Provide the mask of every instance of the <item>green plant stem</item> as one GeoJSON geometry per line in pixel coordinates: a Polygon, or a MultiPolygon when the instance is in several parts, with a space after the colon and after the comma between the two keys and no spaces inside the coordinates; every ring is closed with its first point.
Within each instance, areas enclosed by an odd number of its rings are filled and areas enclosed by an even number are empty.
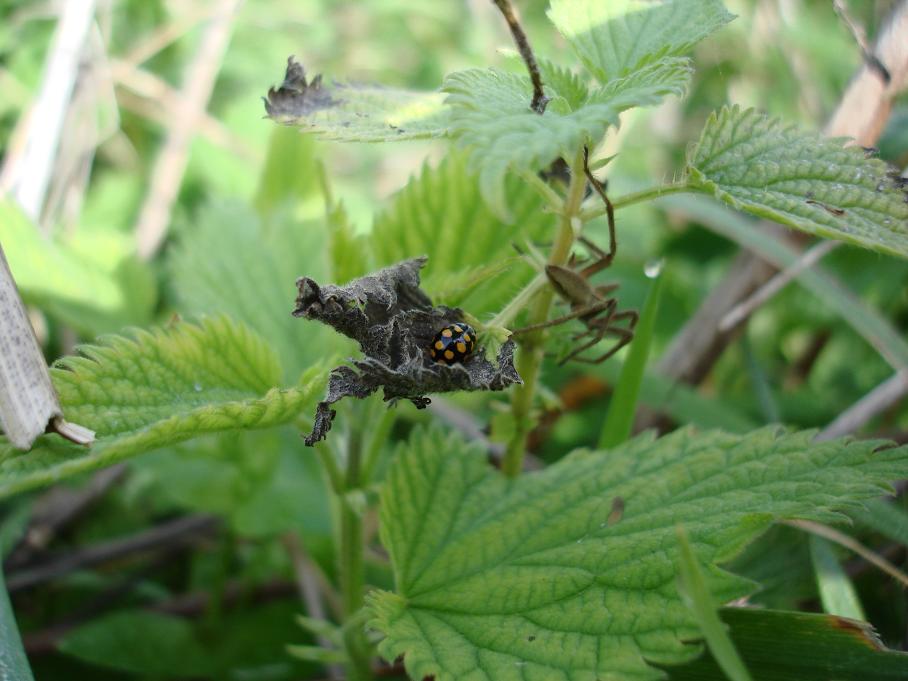
{"type": "Polygon", "coordinates": [[[521,311],[528,305],[535,295],[545,288],[548,281],[547,276],[541,273],[535,276],[486,326],[491,327],[503,327],[507,328],[521,311]]]}
{"type": "Polygon", "coordinates": [[[384,446],[396,419],[396,411],[389,408],[383,403],[374,398],[375,410],[380,410],[380,414],[376,418],[374,410],[370,415],[368,423],[376,425],[369,425],[372,433],[365,451],[365,455],[362,467],[362,485],[368,485],[373,481],[376,469],[384,446]]]}
{"type": "MultiPolygon", "coordinates": [[[[355,424],[350,431],[343,488],[344,494],[339,495],[340,517],[340,539],[338,549],[338,561],[339,581],[342,603],[342,613],[345,624],[359,613],[364,603],[364,540],[361,516],[350,504],[345,494],[361,487],[361,469],[363,442],[363,424],[355,424]]],[[[345,631],[344,642],[348,658],[347,677],[350,681],[364,681],[371,678],[369,649],[362,626],[351,626],[345,631]]]]}
{"type": "MultiPolygon", "coordinates": [[[[523,341],[517,363],[517,368],[523,380],[523,385],[515,388],[512,399],[512,411],[515,427],[514,434],[508,443],[502,463],[502,472],[509,477],[516,477],[522,469],[526,448],[526,438],[530,430],[530,416],[543,356],[542,331],[527,335],[523,341]]],[[[586,184],[583,168],[583,148],[576,155],[571,166],[571,180],[560,216],[558,233],[548,263],[554,265],[564,265],[568,261],[576,235],[574,223],[578,218],[586,184]]],[[[529,325],[543,323],[548,319],[555,294],[554,289],[547,287],[541,290],[532,305],[528,321],[529,325]]]]}
{"type": "Polygon", "coordinates": [[[343,494],[344,484],[343,473],[338,465],[335,450],[332,444],[326,443],[322,446],[318,446],[314,448],[319,459],[326,473],[333,492],[339,496],[343,494]]]}
{"type": "Polygon", "coordinates": [[[550,209],[555,212],[561,211],[565,200],[546,182],[536,173],[521,168],[518,172],[520,177],[536,190],[545,201],[550,209]]]}
{"type": "MultiPolygon", "coordinates": [[[[674,194],[694,191],[686,182],[680,182],[664,185],[660,185],[612,199],[612,205],[615,210],[639,203],[674,194]]],[[[580,212],[579,217],[585,223],[606,214],[606,209],[603,205],[580,212]]]]}
{"type": "Polygon", "coordinates": [[[365,417],[361,422],[354,425],[349,434],[345,469],[339,466],[337,452],[329,445],[317,446],[316,451],[329,479],[339,517],[339,535],[336,539],[338,579],[341,602],[341,614],[344,626],[343,642],[345,655],[346,678],[352,681],[367,681],[371,679],[371,652],[362,626],[355,625],[364,604],[364,537],[361,517],[357,509],[350,504],[347,494],[362,487],[363,475],[363,425],[370,420],[365,417]]]}

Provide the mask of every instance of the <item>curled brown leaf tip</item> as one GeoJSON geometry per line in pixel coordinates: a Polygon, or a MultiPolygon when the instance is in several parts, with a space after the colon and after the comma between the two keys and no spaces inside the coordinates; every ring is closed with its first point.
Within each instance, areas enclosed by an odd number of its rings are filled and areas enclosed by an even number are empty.
{"type": "Polygon", "coordinates": [[[509,340],[501,347],[495,364],[486,359],[480,347],[462,363],[450,365],[433,362],[428,352],[434,337],[441,329],[464,319],[462,309],[433,305],[430,299],[420,288],[419,272],[427,260],[426,256],[407,260],[352,281],[344,286],[321,285],[306,276],[297,280],[298,294],[293,315],[319,321],[358,342],[364,357],[331,370],[326,398],[318,405],[312,432],[305,438],[308,447],[325,438],[335,414],[330,405],[345,397],[365,398],[382,387],[385,401],[410,400],[418,409],[429,405],[427,394],[456,391],[501,390],[512,384],[522,382],[513,364],[514,342],[509,340]]]}
{"type": "Polygon", "coordinates": [[[292,56],[288,58],[284,81],[276,90],[273,86],[268,90],[267,97],[263,98],[266,111],[269,117],[278,120],[292,120],[306,116],[319,110],[328,108],[337,104],[327,89],[322,86],[321,75],[315,76],[311,82],[307,82],[305,68],[292,56]]]}

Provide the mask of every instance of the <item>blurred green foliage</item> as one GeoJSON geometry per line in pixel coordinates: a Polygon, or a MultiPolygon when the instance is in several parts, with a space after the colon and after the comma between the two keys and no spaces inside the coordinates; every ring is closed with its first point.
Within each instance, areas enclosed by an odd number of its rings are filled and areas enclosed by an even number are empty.
{"type": "MultiPolygon", "coordinates": [[[[148,263],[133,255],[133,232],[167,126],[148,114],[164,104],[134,95],[127,81],[111,84],[120,101],[119,124],[98,147],[80,209],[41,236],[6,205],[0,206],[0,240],[38,324],[49,361],[71,352],[74,344],[130,327],[224,312],[254,328],[280,354],[284,385],[294,385],[308,367],[355,350],[320,326],[291,318],[297,275],[339,282],[400,258],[432,252],[426,276],[430,292],[487,321],[533,274],[512,248],[511,241],[550,242],[538,200],[519,184],[509,189],[509,203],[520,220],[506,227],[479,202],[480,187],[462,155],[445,156],[444,142],[336,145],[306,137],[265,120],[260,95],[280,80],[289,54],[326,78],[432,91],[450,71],[487,65],[518,72],[523,66],[497,48],[512,49],[510,37],[490,1],[413,3],[400,0],[248,0],[243,4],[207,110],[222,134],[195,136],[163,251],[148,263]],[[506,267],[479,295],[465,284],[489,258],[506,267]],[[456,216],[449,207],[467,195],[476,212],[456,216]]],[[[202,678],[261,681],[307,678],[316,671],[285,654],[284,643],[311,643],[292,620],[301,609],[283,535],[299,535],[313,561],[332,579],[331,508],[318,464],[289,426],[272,432],[216,435],[168,447],[130,462],[128,478],[51,545],[50,557],[144,530],[180,513],[211,512],[225,520],[217,538],[174,550],[149,565],[135,559],[78,571],[55,583],[12,595],[36,677],[42,680],[202,678]],[[155,611],[188,595],[206,597],[187,619],[155,611]],[[66,630],[42,648],[39,637],[62,621],[66,630]]],[[[860,62],[859,51],[826,0],[728,0],[738,19],[694,51],[696,70],[687,98],[672,98],[658,109],[629,111],[603,152],[618,155],[603,173],[615,195],[671,179],[710,112],[728,101],[819,130],[860,62]]],[[[738,432],[766,423],[765,398],[754,384],[756,367],[783,424],[799,428],[820,428],[892,374],[889,365],[834,308],[795,284],[761,308],[749,325],[746,344],[732,346],[699,389],[672,384],[648,371],[641,386],[641,403],[667,413],[670,421],[738,432]]],[[[670,264],[650,355],[657,358],[727,269],[737,246],[681,207],[647,204],[619,212],[619,258],[595,283],[619,282],[622,308],[641,308],[648,286],[643,267],[661,256],[670,264]]],[[[138,67],[177,89],[197,48],[206,4],[180,0],[122,0],[100,5],[97,29],[110,59],[123,59],[157,31],[185,24],[190,29],[138,67]]],[[[534,441],[537,455],[548,461],[596,441],[621,364],[557,367],[552,357],[544,365],[543,423],[534,441]]],[[[14,132],[39,86],[54,27],[54,3],[0,0],[0,154],[13,152],[14,132]]],[[[753,602],[775,608],[819,608],[805,541],[790,528],[776,528],[736,559],[735,570],[765,584],[753,602]]],[[[844,246],[824,260],[825,269],[905,335],[908,324],[908,263],[844,246]]],[[[904,645],[906,594],[871,573],[854,582],[867,613],[890,646],[904,645]]],[[[520,3],[529,36],[539,55],[564,63],[569,51],[545,18],[546,3],[520,3]]],[[[908,99],[900,98],[879,147],[883,159],[904,166],[908,161],[908,99]]],[[[0,537],[8,555],[24,531],[36,494],[6,501],[0,537]]],[[[467,395],[450,399],[488,424],[502,406],[502,397],[467,395]]],[[[872,35],[894,0],[853,1],[848,5],[872,35]]],[[[894,408],[877,418],[866,430],[905,437],[908,411],[894,408]]],[[[392,446],[429,417],[404,405],[392,432],[392,446]]],[[[390,577],[381,556],[367,556],[369,583],[387,587],[390,577]]],[[[591,224],[586,234],[600,245],[608,238],[604,218],[591,224]]],[[[859,524],[860,537],[877,545],[884,539],[859,524]]]]}

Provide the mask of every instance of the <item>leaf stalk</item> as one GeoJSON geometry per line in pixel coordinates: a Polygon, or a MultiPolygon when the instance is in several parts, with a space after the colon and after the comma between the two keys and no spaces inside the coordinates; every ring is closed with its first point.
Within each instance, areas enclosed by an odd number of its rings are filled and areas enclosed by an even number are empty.
{"type": "MultiPolygon", "coordinates": [[[[542,331],[528,334],[522,342],[516,368],[525,382],[514,390],[511,407],[515,425],[514,433],[508,443],[502,463],[502,472],[509,477],[516,477],[521,472],[526,450],[526,439],[530,429],[530,416],[543,356],[542,331]]],[[[579,148],[571,164],[571,179],[567,195],[560,213],[559,228],[549,259],[548,264],[562,266],[567,264],[576,235],[574,221],[579,218],[586,185],[584,170],[584,148],[579,148]]],[[[528,321],[529,325],[544,323],[548,319],[556,292],[550,287],[544,287],[536,297],[528,321]]]]}
{"type": "MultiPolygon", "coordinates": [[[[674,194],[695,191],[685,182],[678,182],[665,185],[661,185],[625,195],[611,200],[613,209],[617,210],[624,207],[674,194]]],[[[581,211],[579,217],[585,223],[606,214],[606,208],[601,204],[596,207],[581,211]]]]}

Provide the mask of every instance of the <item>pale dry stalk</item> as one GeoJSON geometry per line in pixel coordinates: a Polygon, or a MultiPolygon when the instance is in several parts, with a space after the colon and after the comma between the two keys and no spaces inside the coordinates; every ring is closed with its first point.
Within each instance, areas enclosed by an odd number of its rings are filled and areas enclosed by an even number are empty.
{"type": "Polygon", "coordinates": [[[57,29],[47,59],[41,86],[37,98],[27,114],[23,115],[14,136],[13,153],[7,156],[0,179],[0,190],[8,191],[35,224],[40,221],[58,150],[66,116],[77,80],[83,51],[92,25],[96,4],[94,0],[63,3],[57,29]]]}
{"type": "Polygon", "coordinates": [[[187,165],[190,145],[192,138],[205,111],[230,38],[233,20],[243,0],[222,0],[213,14],[204,31],[198,51],[186,70],[179,105],[173,113],[165,141],[151,174],[150,187],[140,212],[136,228],[137,249],[140,257],[148,260],[156,253],[165,238],[171,215],[187,165]]]}

